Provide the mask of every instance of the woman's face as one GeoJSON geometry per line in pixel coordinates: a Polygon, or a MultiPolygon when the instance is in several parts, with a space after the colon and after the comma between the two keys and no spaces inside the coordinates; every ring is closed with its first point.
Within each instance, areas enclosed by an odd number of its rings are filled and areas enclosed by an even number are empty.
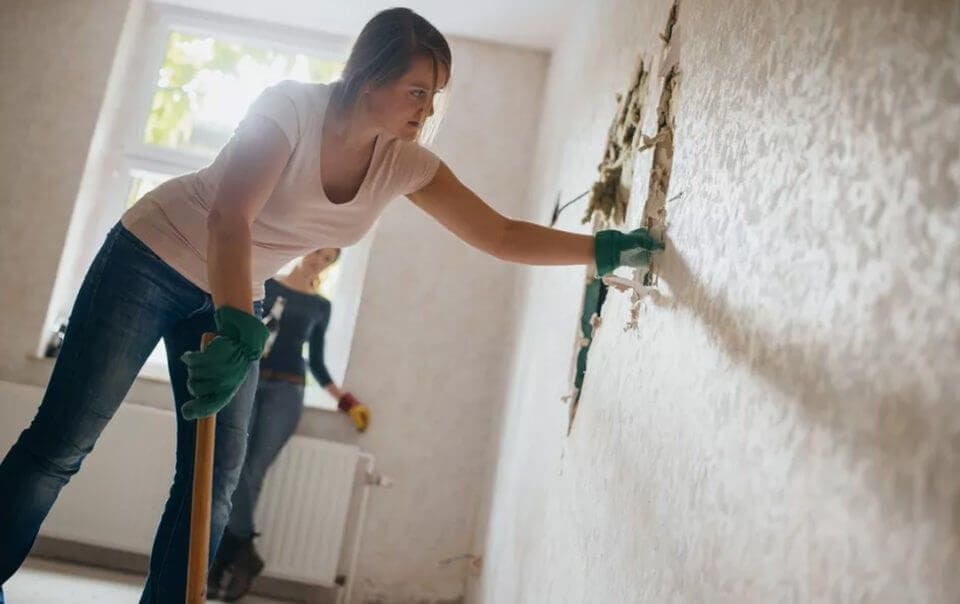
{"type": "Polygon", "coordinates": [[[327,268],[337,260],[339,252],[336,248],[323,248],[306,255],[303,259],[303,265],[309,271],[314,274],[318,274],[327,268]]]}
{"type": "Polygon", "coordinates": [[[388,132],[404,140],[411,141],[416,139],[427,118],[434,114],[433,104],[436,93],[443,89],[447,82],[448,75],[442,66],[438,68],[435,81],[433,58],[421,56],[415,59],[410,69],[398,79],[382,86],[372,88],[367,93],[367,107],[379,126],[388,132]]]}

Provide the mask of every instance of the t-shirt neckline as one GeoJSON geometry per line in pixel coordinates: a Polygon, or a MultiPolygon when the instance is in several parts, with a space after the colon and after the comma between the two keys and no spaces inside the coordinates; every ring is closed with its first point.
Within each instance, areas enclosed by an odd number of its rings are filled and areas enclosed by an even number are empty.
{"type": "Polygon", "coordinates": [[[369,164],[360,185],[352,198],[344,202],[333,202],[328,195],[323,181],[322,160],[323,149],[324,145],[323,134],[325,124],[334,91],[334,84],[327,84],[327,93],[320,121],[320,140],[318,146],[318,163],[317,170],[321,192],[326,202],[333,206],[340,207],[352,205],[360,199],[362,193],[368,185],[377,160],[381,144],[382,135],[378,134],[375,139],[373,151],[372,151],[369,164]]]}

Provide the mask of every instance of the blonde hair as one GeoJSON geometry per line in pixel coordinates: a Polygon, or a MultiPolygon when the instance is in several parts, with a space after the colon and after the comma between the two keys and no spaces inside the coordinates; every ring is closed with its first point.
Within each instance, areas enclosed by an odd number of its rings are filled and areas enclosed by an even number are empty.
{"type": "Polygon", "coordinates": [[[342,248],[329,248],[336,250],[336,256],[333,261],[310,279],[310,288],[319,294],[321,291],[321,287],[328,272],[338,262],[342,255],[342,248]]]}

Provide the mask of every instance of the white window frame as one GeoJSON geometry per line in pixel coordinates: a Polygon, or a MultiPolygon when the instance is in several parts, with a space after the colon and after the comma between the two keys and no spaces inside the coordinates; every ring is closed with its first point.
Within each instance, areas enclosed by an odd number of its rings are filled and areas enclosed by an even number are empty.
{"type": "MultiPolygon", "coordinates": [[[[247,20],[159,3],[149,3],[144,12],[136,48],[120,100],[105,160],[86,169],[99,171],[96,196],[101,202],[94,211],[82,216],[75,215],[71,227],[86,233],[105,233],[122,216],[132,183],[130,173],[137,170],[175,175],[195,171],[209,165],[213,158],[191,152],[164,148],[143,142],[144,129],[149,116],[159,70],[163,62],[170,33],[175,31],[264,46],[284,52],[307,54],[324,60],[345,61],[349,50],[349,39],[339,35],[247,20]]],[[[327,366],[336,383],[342,384],[353,334],[371,235],[342,253],[340,260],[345,274],[352,276],[333,296],[334,313],[327,333],[327,366]]],[[[53,300],[38,350],[42,350],[49,338],[54,317],[67,315],[89,262],[101,240],[85,241],[77,259],[62,260],[55,290],[63,293],[53,300]]],[[[148,362],[139,373],[140,378],[169,382],[165,358],[162,363],[148,362]]],[[[307,405],[336,409],[336,402],[321,388],[314,387],[306,394],[307,405]]]]}
{"type": "Polygon", "coordinates": [[[157,74],[162,63],[169,35],[173,30],[189,34],[214,36],[222,40],[233,40],[240,43],[268,46],[284,52],[309,54],[324,60],[345,61],[348,49],[346,38],[320,33],[309,33],[285,27],[246,21],[213,15],[173,6],[159,4],[154,6],[155,17],[149,20],[144,33],[144,46],[147,50],[141,64],[145,67],[139,71],[140,79],[133,87],[136,92],[130,106],[134,109],[128,113],[130,118],[124,129],[123,154],[133,161],[144,164],[193,171],[206,166],[211,159],[197,154],[152,146],[142,142],[143,130],[148,118],[155,88],[157,74]]]}

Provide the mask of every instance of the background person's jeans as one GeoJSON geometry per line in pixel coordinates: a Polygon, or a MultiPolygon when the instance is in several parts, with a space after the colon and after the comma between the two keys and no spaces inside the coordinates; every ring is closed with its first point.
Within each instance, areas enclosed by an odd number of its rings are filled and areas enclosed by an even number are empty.
{"type": "Polygon", "coordinates": [[[296,429],[304,407],[304,386],[284,381],[265,380],[258,384],[250,421],[247,454],[238,484],[233,495],[233,507],[227,527],[231,534],[244,539],[249,539],[255,535],[254,514],[266,472],[296,429]]]}
{"type": "MultiPolygon", "coordinates": [[[[73,308],[65,338],[44,397],[35,417],[0,464],[0,586],[15,572],[29,552],[42,523],[61,490],[81,464],[125,396],[137,374],[162,336],[165,342],[176,411],[177,439],[175,475],[153,545],[149,572],[141,603],[183,603],[185,593],[196,422],[182,420],[180,407],[191,398],[186,387],[186,368],[179,358],[185,351],[198,349],[202,333],[215,330],[212,299],[168,265],[119,224],[113,228],[88,271],[73,308]]],[[[243,465],[249,416],[257,381],[257,364],[252,362],[247,379],[233,401],[217,415],[210,553],[213,557],[230,514],[231,496],[243,465]]],[[[138,485],[104,485],[103,497],[121,497],[138,485]]],[[[143,443],[144,450],[130,455],[167,455],[165,451],[150,452],[151,443],[143,443]]]]}

